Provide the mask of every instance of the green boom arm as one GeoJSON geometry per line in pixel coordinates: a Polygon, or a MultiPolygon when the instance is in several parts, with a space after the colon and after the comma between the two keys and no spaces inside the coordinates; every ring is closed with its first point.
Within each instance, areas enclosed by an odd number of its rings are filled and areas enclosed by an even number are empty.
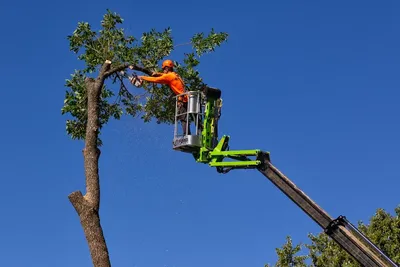
{"type": "Polygon", "coordinates": [[[387,256],[343,216],[334,219],[313,201],[288,178],[274,166],[270,163],[270,156],[269,152],[265,152],[258,149],[250,150],[229,150],[229,136],[225,135],[218,141],[217,128],[221,105],[221,92],[217,89],[207,87],[205,90],[206,101],[204,121],[202,135],[202,144],[200,148],[192,153],[197,162],[209,164],[210,167],[215,167],[219,173],[226,173],[233,169],[256,169],[266,177],[319,225],[323,228],[326,233],[346,251],[358,261],[362,266],[371,267],[399,267],[396,263],[387,256]],[[248,157],[256,157],[252,159],[248,157]]]}

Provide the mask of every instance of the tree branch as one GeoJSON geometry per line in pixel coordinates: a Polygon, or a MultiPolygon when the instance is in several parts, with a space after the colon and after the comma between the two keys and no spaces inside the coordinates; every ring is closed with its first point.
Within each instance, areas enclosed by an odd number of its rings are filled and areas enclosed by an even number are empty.
{"type": "Polygon", "coordinates": [[[115,73],[120,71],[124,70],[129,67],[132,66],[132,69],[135,70],[140,71],[148,75],[151,75],[152,73],[153,72],[143,67],[135,65],[136,64],[134,64],[125,63],[121,65],[113,68],[103,73],[104,78],[106,78],[115,73]]]}
{"type": "Polygon", "coordinates": [[[77,213],[80,214],[83,212],[84,208],[84,199],[81,192],[80,191],[76,191],[72,193],[68,196],[68,197],[70,201],[74,207],[77,213]]]}
{"type": "Polygon", "coordinates": [[[99,75],[98,77],[102,77],[106,78],[107,77],[106,74],[110,69],[111,67],[111,62],[110,60],[106,60],[102,66],[100,70],[99,75]]]}
{"type": "Polygon", "coordinates": [[[183,43],[175,45],[175,47],[177,47],[187,45],[193,44],[190,42],[185,42],[187,43],[183,43]]]}
{"type": "Polygon", "coordinates": [[[119,94],[121,94],[122,88],[126,94],[130,96],[128,97],[134,98],[134,94],[133,96],[126,87],[123,81],[123,77],[122,79],[121,76],[117,74],[116,77],[117,78],[119,79],[121,84],[120,83],[121,87],[120,85],[120,90],[119,94]]]}

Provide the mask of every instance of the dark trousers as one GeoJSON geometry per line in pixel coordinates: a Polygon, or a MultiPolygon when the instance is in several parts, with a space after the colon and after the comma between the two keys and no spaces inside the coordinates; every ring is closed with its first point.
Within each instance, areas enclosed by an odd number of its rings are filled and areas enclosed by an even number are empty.
{"type": "MultiPolygon", "coordinates": [[[[186,134],[191,135],[190,126],[190,122],[187,120],[188,118],[187,114],[183,114],[181,113],[186,113],[187,111],[187,102],[178,102],[181,104],[178,104],[178,114],[181,114],[183,115],[178,115],[177,119],[181,122],[182,127],[183,131],[183,134],[186,135],[186,134]],[[186,133],[186,128],[188,125],[188,133],[186,133]]],[[[201,131],[203,130],[203,126],[201,120],[201,119],[199,116],[198,127],[199,129],[197,130],[201,131]]],[[[194,115],[193,114],[189,114],[192,116],[192,120],[195,121],[196,119],[194,115]]]]}
{"type": "MultiPolygon", "coordinates": [[[[182,127],[183,133],[185,136],[187,134],[186,132],[186,128],[188,124],[187,118],[187,114],[183,114],[181,113],[186,113],[187,111],[187,102],[178,102],[178,114],[181,114],[183,115],[178,115],[177,118],[181,123],[182,127]]],[[[188,136],[189,135],[191,134],[190,129],[190,127],[188,127],[188,136]]]]}

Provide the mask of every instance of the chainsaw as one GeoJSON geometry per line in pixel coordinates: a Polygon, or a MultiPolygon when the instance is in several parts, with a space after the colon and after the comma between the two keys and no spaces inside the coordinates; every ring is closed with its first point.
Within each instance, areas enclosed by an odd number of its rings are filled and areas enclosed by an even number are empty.
{"type": "Polygon", "coordinates": [[[131,82],[133,84],[137,87],[141,87],[141,86],[143,82],[136,74],[137,73],[133,73],[132,76],[128,76],[128,78],[131,82]]]}
{"type": "MultiPolygon", "coordinates": [[[[143,82],[137,75],[136,73],[132,73],[132,76],[127,76],[127,77],[133,85],[137,87],[141,87],[141,86],[143,82]]],[[[123,71],[121,71],[121,74],[125,76],[125,72],[123,71]]]]}

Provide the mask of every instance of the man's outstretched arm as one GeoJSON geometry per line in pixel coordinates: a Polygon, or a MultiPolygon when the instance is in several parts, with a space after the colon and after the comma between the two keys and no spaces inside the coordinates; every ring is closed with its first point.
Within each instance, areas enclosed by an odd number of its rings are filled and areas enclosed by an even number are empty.
{"type": "Polygon", "coordinates": [[[160,72],[153,72],[151,76],[154,77],[158,77],[164,75],[164,73],[160,72]]]}
{"type": "Polygon", "coordinates": [[[168,76],[164,74],[162,75],[157,77],[143,76],[139,76],[140,79],[147,81],[156,83],[165,84],[169,82],[168,76]]]}

